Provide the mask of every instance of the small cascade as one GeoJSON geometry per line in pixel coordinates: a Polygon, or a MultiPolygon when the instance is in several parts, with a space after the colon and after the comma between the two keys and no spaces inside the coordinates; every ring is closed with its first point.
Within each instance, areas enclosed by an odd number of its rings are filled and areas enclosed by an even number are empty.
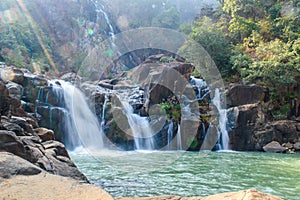
{"type": "Polygon", "coordinates": [[[212,101],[212,102],[216,107],[218,111],[218,118],[219,124],[217,130],[220,137],[220,139],[219,143],[222,150],[228,150],[229,148],[229,137],[227,129],[227,110],[223,108],[221,101],[221,93],[219,89],[217,88],[215,91],[215,95],[212,101]]]}
{"type": "Polygon", "coordinates": [[[101,129],[104,130],[105,120],[105,114],[108,100],[109,100],[107,95],[105,93],[105,98],[102,109],[101,118],[101,129]]]}
{"type": "Polygon", "coordinates": [[[66,112],[65,113],[65,118],[66,146],[72,149],[82,145],[85,147],[92,149],[104,149],[103,136],[103,132],[94,113],[90,109],[83,93],[77,88],[70,83],[62,81],[51,82],[54,93],[58,95],[62,93],[64,94],[59,96],[64,103],[66,112]]]}
{"type": "Polygon", "coordinates": [[[207,98],[209,94],[209,90],[207,88],[207,83],[202,79],[196,78],[193,76],[191,76],[190,81],[191,84],[196,86],[197,88],[197,99],[202,99],[207,98]]]}
{"type": "Polygon", "coordinates": [[[109,28],[109,32],[107,33],[106,31],[105,33],[109,38],[112,48],[115,51],[119,54],[121,55],[119,51],[118,50],[117,45],[115,43],[115,35],[116,33],[113,27],[112,22],[109,17],[107,13],[106,11],[105,13],[105,8],[103,4],[101,4],[101,2],[97,0],[92,0],[93,3],[96,8],[97,16],[97,21],[99,21],[100,16],[103,15],[105,19],[106,23],[107,24],[109,28]]]}
{"type": "Polygon", "coordinates": [[[172,120],[171,121],[169,125],[167,133],[168,133],[168,150],[172,150],[172,142],[173,138],[174,124],[172,120]]]}
{"type": "Polygon", "coordinates": [[[134,109],[133,108],[128,102],[124,101],[122,101],[122,105],[126,115],[130,127],[132,132],[132,136],[134,137],[135,146],[136,150],[153,150],[154,148],[153,134],[152,129],[149,122],[146,117],[142,117],[134,113],[134,109]]]}
{"type": "Polygon", "coordinates": [[[182,140],[181,131],[180,124],[178,124],[178,128],[176,138],[177,146],[177,150],[182,150],[183,149],[182,146],[182,140]]]}

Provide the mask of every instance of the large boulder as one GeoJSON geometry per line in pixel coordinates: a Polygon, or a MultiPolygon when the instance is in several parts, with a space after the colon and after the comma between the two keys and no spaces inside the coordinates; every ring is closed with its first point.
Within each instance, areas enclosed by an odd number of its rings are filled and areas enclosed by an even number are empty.
{"type": "Polygon", "coordinates": [[[266,118],[266,112],[263,105],[259,104],[250,104],[237,107],[238,111],[238,114],[236,119],[236,123],[230,136],[230,145],[233,150],[246,151],[263,151],[263,147],[269,143],[273,141],[277,141],[281,144],[289,143],[294,144],[300,141],[300,131],[296,128],[299,126],[300,122],[292,120],[283,120],[268,122],[266,118]]]}
{"type": "Polygon", "coordinates": [[[261,86],[257,85],[248,85],[234,84],[229,87],[229,88],[226,95],[226,102],[228,106],[229,107],[233,107],[248,104],[254,104],[267,100],[268,96],[268,92],[267,89],[261,86]]]}
{"type": "Polygon", "coordinates": [[[23,159],[13,154],[6,152],[0,152],[0,178],[10,178],[11,176],[20,175],[34,175],[38,174],[42,172],[42,169],[23,159]]]}
{"type": "Polygon", "coordinates": [[[21,157],[25,157],[25,149],[21,141],[16,135],[13,131],[0,130],[0,151],[5,151],[10,152],[21,157]]]}
{"type": "Polygon", "coordinates": [[[14,176],[4,181],[0,181],[0,191],[1,199],[11,200],[15,199],[30,200],[34,199],[47,200],[59,200],[63,199],[74,200],[113,200],[114,198],[105,191],[99,187],[89,184],[85,184],[70,178],[53,175],[48,173],[43,172],[36,175],[28,176],[14,176]]]}
{"type": "Polygon", "coordinates": [[[279,142],[275,141],[271,141],[273,142],[269,143],[263,147],[263,149],[265,152],[274,153],[281,153],[285,151],[287,149],[283,147],[282,147],[279,142]]]}
{"type": "Polygon", "coordinates": [[[254,189],[250,189],[248,190],[244,190],[237,192],[231,192],[213,195],[205,197],[190,197],[170,196],[162,196],[139,198],[141,197],[131,198],[120,198],[117,200],[282,200],[281,198],[267,194],[266,194],[254,189]]]}

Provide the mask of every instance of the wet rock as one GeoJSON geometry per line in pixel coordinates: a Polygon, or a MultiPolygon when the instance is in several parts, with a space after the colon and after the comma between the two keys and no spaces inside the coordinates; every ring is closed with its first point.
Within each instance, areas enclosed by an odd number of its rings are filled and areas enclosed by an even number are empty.
{"type": "Polygon", "coordinates": [[[261,86],[257,85],[243,85],[237,84],[239,85],[234,84],[236,85],[231,85],[227,92],[226,97],[226,102],[228,106],[228,107],[232,107],[239,106],[247,104],[255,104],[263,101],[267,99],[268,93],[267,89],[261,86]]]}
{"type": "Polygon", "coordinates": [[[272,142],[264,146],[263,149],[265,152],[274,153],[281,153],[285,151],[287,149],[283,147],[282,147],[279,142],[276,141],[272,141],[272,142]]]}
{"type": "Polygon", "coordinates": [[[5,178],[10,178],[11,176],[22,175],[35,175],[41,173],[42,171],[41,169],[29,162],[11,153],[7,152],[0,152],[0,177],[5,178]]]}

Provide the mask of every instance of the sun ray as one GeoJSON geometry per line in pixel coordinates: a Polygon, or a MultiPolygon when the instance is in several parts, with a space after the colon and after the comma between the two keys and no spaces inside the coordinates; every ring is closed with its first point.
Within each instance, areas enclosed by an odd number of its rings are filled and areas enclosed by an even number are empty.
{"type": "Polygon", "coordinates": [[[45,45],[41,36],[37,28],[37,26],[34,20],[30,14],[28,10],[25,5],[24,6],[23,0],[16,0],[16,1],[18,5],[25,15],[26,20],[27,19],[33,30],[33,31],[37,38],[39,43],[41,46],[44,54],[48,60],[53,70],[56,74],[59,74],[59,72],[49,52],[45,46],[45,45]]]}

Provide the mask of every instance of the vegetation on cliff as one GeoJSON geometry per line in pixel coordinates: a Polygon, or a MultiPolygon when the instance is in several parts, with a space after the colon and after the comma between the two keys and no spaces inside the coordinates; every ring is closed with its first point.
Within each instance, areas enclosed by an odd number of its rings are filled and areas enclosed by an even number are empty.
{"type": "Polygon", "coordinates": [[[224,77],[232,81],[240,81],[248,83],[257,83],[269,87],[272,101],[272,115],[276,118],[286,118],[292,115],[289,111],[293,105],[292,100],[299,99],[299,95],[293,88],[300,74],[300,0],[281,1],[273,0],[266,1],[258,0],[252,1],[244,0],[240,1],[236,0],[219,0],[220,6],[214,10],[211,8],[206,8],[206,12],[202,12],[196,20],[191,30],[190,37],[197,41],[206,49],[213,59],[224,77]]]}

